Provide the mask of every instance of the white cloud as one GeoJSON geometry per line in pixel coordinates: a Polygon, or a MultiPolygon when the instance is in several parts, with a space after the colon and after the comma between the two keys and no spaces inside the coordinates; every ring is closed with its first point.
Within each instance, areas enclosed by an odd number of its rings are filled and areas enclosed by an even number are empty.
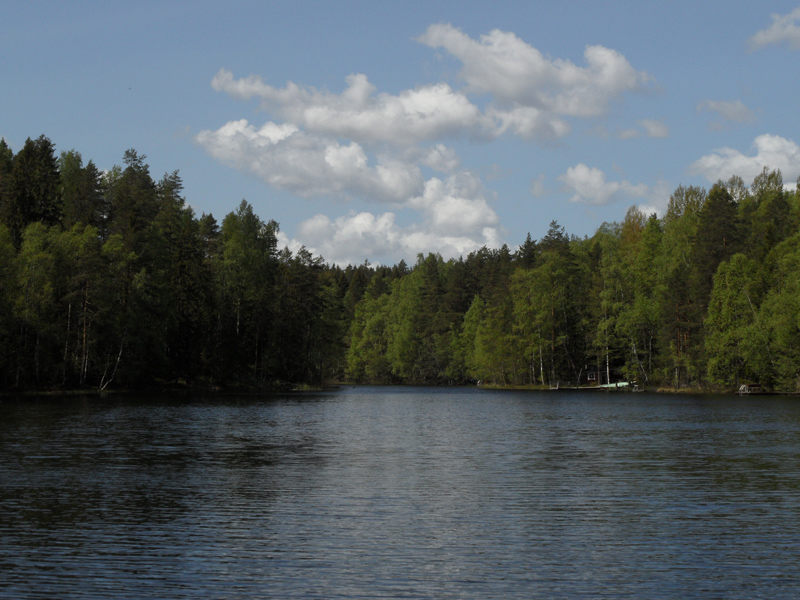
{"type": "Polygon", "coordinates": [[[793,181],[800,175],[800,146],[793,141],[776,135],[764,134],[755,138],[754,145],[755,155],[748,156],[735,149],[727,147],[721,148],[710,154],[702,157],[690,165],[689,174],[701,175],[711,182],[728,179],[733,175],[739,175],[745,181],[752,181],[766,165],[771,169],[781,169],[784,180],[793,181]]]}
{"type": "Polygon", "coordinates": [[[755,113],[751,110],[739,100],[733,101],[723,101],[705,100],[697,106],[697,111],[709,111],[717,113],[723,120],[738,123],[754,122],[755,118],[755,113]]]}
{"type": "Polygon", "coordinates": [[[600,46],[587,46],[584,53],[587,66],[581,68],[568,60],[547,58],[537,49],[524,42],[512,33],[494,30],[475,41],[458,29],[445,24],[431,25],[417,41],[434,48],[443,48],[462,62],[461,76],[466,82],[470,91],[481,93],[490,92],[498,102],[509,105],[529,107],[557,115],[581,117],[596,117],[606,113],[612,100],[619,97],[625,92],[642,90],[650,78],[645,72],[636,71],[619,52],[600,46]]]}
{"type": "MultiPolygon", "coordinates": [[[[296,235],[313,253],[323,256],[326,261],[341,264],[359,264],[366,258],[373,260],[378,257],[393,255],[400,244],[400,228],[396,227],[394,213],[388,212],[378,215],[367,212],[355,213],[332,220],[325,215],[319,214],[303,222],[298,226],[296,235]]],[[[301,242],[293,240],[295,245],[301,242]]]]}
{"type": "Polygon", "coordinates": [[[668,183],[663,180],[659,180],[649,191],[647,197],[646,202],[637,204],[639,210],[649,217],[652,213],[656,213],[658,217],[663,217],[667,209],[671,193],[671,189],[668,183]]]}
{"type": "Polygon", "coordinates": [[[373,262],[394,263],[403,258],[408,259],[420,252],[439,252],[445,259],[464,255],[483,246],[498,247],[501,243],[497,216],[484,197],[481,183],[473,174],[463,171],[443,179],[433,178],[427,181],[421,194],[411,199],[407,206],[421,215],[421,220],[406,226],[397,226],[395,213],[352,212],[348,215],[332,219],[320,213],[300,224],[293,239],[282,237],[280,243],[294,249],[304,245],[314,253],[323,256],[326,261],[342,264],[357,264],[368,258],[373,262]]]}
{"type": "Polygon", "coordinates": [[[648,217],[654,213],[659,217],[663,216],[664,213],[663,210],[653,205],[647,204],[636,204],[637,208],[647,217],[648,217]]]}
{"type": "Polygon", "coordinates": [[[363,148],[357,143],[342,144],[332,139],[311,135],[290,124],[279,125],[269,121],[258,130],[245,119],[230,122],[215,131],[202,131],[194,138],[212,156],[239,169],[256,175],[274,187],[288,190],[301,196],[356,195],[383,202],[400,202],[419,192],[422,186],[422,177],[418,166],[387,157],[379,160],[377,165],[371,166],[363,148]]]}
{"type": "Polygon", "coordinates": [[[484,246],[496,248],[502,244],[497,228],[486,227],[469,235],[445,235],[420,225],[400,226],[395,223],[396,217],[394,213],[388,212],[377,215],[369,212],[361,212],[339,217],[333,220],[324,215],[317,215],[301,223],[297,231],[297,238],[279,237],[279,243],[295,251],[304,245],[313,253],[323,257],[328,262],[344,265],[361,263],[366,258],[373,262],[392,265],[403,259],[407,260],[419,253],[437,252],[447,259],[463,256],[484,246]]]}
{"type": "MultiPolygon", "coordinates": [[[[272,186],[305,197],[357,197],[392,205],[392,212],[355,212],[334,218],[320,214],[301,223],[292,239],[281,233],[281,242],[296,252],[302,244],[334,263],[360,262],[364,259],[395,261],[422,252],[437,251],[446,257],[458,256],[484,246],[495,247],[501,245],[500,220],[488,201],[480,177],[462,167],[458,155],[445,141],[456,139],[488,142],[505,135],[540,141],[556,140],[570,134],[572,119],[602,117],[625,93],[645,90],[649,75],[634,69],[621,53],[599,46],[586,46],[582,67],[567,60],[549,58],[511,33],[495,30],[475,41],[450,25],[433,25],[418,41],[447,51],[461,61],[464,90],[455,90],[444,82],[421,86],[394,94],[380,93],[364,74],[351,74],[340,93],[291,83],[272,87],[257,76],[239,78],[222,68],[211,81],[214,89],[243,100],[256,99],[269,116],[261,127],[243,119],[231,121],[216,130],[203,130],[193,139],[214,158],[258,177],[272,186]],[[417,218],[411,225],[397,225],[395,214],[416,212],[417,218]],[[477,106],[470,94],[485,95],[477,106]]],[[[559,179],[579,203],[603,204],[618,196],[644,197],[648,189],[625,181],[608,182],[601,171],[578,164],[559,179]]],[[[668,129],[659,121],[639,120],[636,135],[665,136],[668,129]]],[[[532,181],[531,192],[544,195],[544,177],[532,181]]]]}
{"type": "Polygon", "coordinates": [[[300,89],[292,83],[281,89],[271,88],[255,77],[238,80],[223,70],[215,77],[214,86],[241,98],[260,97],[265,108],[274,110],[288,121],[282,125],[270,121],[259,129],[245,120],[232,121],[215,131],[203,131],[194,138],[210,155],[241,170],[255,174],[274,187],[285,189],[302,196],[357,196],[389,203],[420,215],[416,223],[406,226],[397,226],[394,212],[358,212],[332,219],[321,214],[302,222],[292,239],[282,233],[280,242],[296,252],[301,245],[335,263],[361,262],[365,257],[392,262],[423,252],[440,252],[444,257],[457,256],[487,245],[500,246],[499,219],[485,198],[483,186],[478,176],[462,169],[456,152],[441,142],[426,146],[421,143],[461,129],[473,136],[501,135],[499,117],[486,117],[472,109],[463,111],[463,123],[451,128],[445,123],[457,121],[447,98],[463,98],[442,85],[425,89],[434,93],[425,100],[424,94],[377,95],[363,76],[350,77],[348,89],[340,95],[300,89]],[[424,180],[420,168],[425,166],[444,175],[424,180]]]}
{"type": "Polygon", "coordinates": [[[435,146],[426,150],[422,151],[422,155],[419,160],[420,163],[432,169],[441,173],[451,173],[457,170],[460,166],[460,161],[457,155],[453,149],[447,147],[443,144],[436,144],[435,146]]]}
{"type": "Polygon", "coordinates": [[[427,225],[431,230],[446,236],[471,236],[487,227],[496,227],[499,218],[483,196],[481,184],[477,177],[467,172],[462,172],[447,178],[444,182],[436,177],[426,181],[423,193],[409,201],[409,206],[425,215],[427,225]]]}
{"type": "Polygon", "coordinates": [[[648,195],[649,189],[645,184],[635,185],[625,180],[614,182],[607,181],[605,173],[596,167],[591,168],[581,163],[573,167],[568,168],[566,172],[558,177],[566,190],[574,194],[569,201],[590,205],[606,205],[618,197],[631,197],[640,198],[648,195]]]}
{"type": "Polygon", "coordinates": [[[771,14],[772,25],[766,29],[759,31],[749,39],[750,46],[752,50],[756,50],[772,44],[779,44],[785,41],[791,48],[796,49],[800,48],[800,8],[798,8],[786,15],[771,14]]]}
{"type": "Polygon", "coordinates": [[[500,135],[507,132],[517,135],[527,140],[554,140],[568,135],[571,129],[570,124],[553,114],[541,110],[534,107],[518,106],[508,109],[499,109],[491,105],[487,110],[487,115],[492,118],[497,125],[496,134],[500,135]]]}
{"type": "Polygon", "coordinates": [[[403,91],[398,95],[376,94],[376,89],[362,73],[347,77],[347,88],[340,94],[319,91],[312,88],[302,88],[291,82],[283,88],[275,88],[266,84],[257,75],[236,80],[231,72],[222,69],[211,82],[215,90],[225,92],[239,99],[259,98],[263,108],[309,132],[329,136],[346,138],[369,144],[379,143],[399,147],[448,138],[465,137],[481,141],[489,141],[508,132],[528,140],[551,140],[570,134],[570,125],[551,111],[517,104],[501,108],[491,105],[483,112],[462,93],[454,91],[444,83],[403,91]]]}
{"type": "Polygon", "coordinates": [[[497,134],[497,126],[461,93],[454,92],[447,84],[443,83],[403,91],[398,95],[383,93],[376,94],[376,89],[362,73],[347,76],[347,88],[340,94],[301,87],[290,81],[283,89],[266,85],[257,75],[236,80],[231,72],[221,69],[211,82],[215,90],[225,92],[240,99],[259,98],[263,108],[312,133],[351,139],[364,143],[383,143],[400,146],[451,137],[466,135],[481,139],[491,138],[497,134]]]}

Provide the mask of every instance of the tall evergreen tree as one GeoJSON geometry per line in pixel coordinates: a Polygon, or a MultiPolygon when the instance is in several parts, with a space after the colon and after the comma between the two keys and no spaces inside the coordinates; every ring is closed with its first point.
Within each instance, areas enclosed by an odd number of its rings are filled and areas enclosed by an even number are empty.
{"type": "Polygon", "coordinates": [[[690,256],[694,270],[695,306],[699,313],[705,314],[707,308],[713,282],[713,277],[719,265],[741,249],[740,228],[737,205],[723,183],[719,181],[711,188],[703,205],[698,214],[698,222],[690,256]]]}
{"type": "Polygon", "coordinates": [[[63,225],[65,229],[70,229],[76,224],[92,225],[98,229],[104,227],[104,199],[102,191],[100,174],[92,160],[84,167],[81,155],[75,150],[63,151],[58,160],[61,183],[61,193],[63,205],[63,225]]]}
{"type": "Polygon", "coordinates": [[[129,249],[142,256],[146,244],[148,228],[158,214],[159,206],[156,184],[150,176],[149,167],[145,162],[146,156],[138,154],[136,150],[130,149],[125,152],[123,160],[126,166],[124,169],[117,168],[106,175],[105,185],[109,203],[108,233],[120,235],[129,249]]]}
{"type": "Polygon", "coordinates": [[[6,223],[10,228],[15,245],[19,247],[22,242],[22,232],[30,223],[39,222],[48,227],[59,224],[62,217],[62,205],[60,193],[60,179],[54,146],[50,139],[43,135],[35,140],[27,139],[23,147],[14,157],[10,178],[10,192],[4,207],[6,223]]]}
{"type": "Polygon", "coordinates": [[[14,313],[14,304],[17,294],[17,272],[16,255],[10,231],[6,225],[0,221],[0,389],[14,385],[15,381],[14,372],[17,368],[18,344],[18,323],[14,313]]]}
{"type": "Polygon", "coordinates": [[[705,203],[707,194],[703,188],[679,186],[671,196],[664,220],[664,232],[658,266],[659,279],[658,284],[659,304],[661,308],[659,346],[661,350],[659,361],[662,370],[661,379],[666,384],[680,387],[696,383],[703,374],[703,370],[696,367],[693,361],[702,347],[702,325],[703,311],[698,309],[696,294],[697,286],[692,285],[697,279],[693,262],[693,246],[698,234],[700,211],[705,203]]]}
{"type": "Polygon", "coordinates": [[[277,270],[277,241],[278,225],[273,221],[265,223],[255,214],[251,205],[243,200],[237,210],[228,214],[223,221],[220,232],[221,252],[218,273],[221,298],[217,316],[219,344],[217,352],[218,378],[224,377],[226,372],[238,372],[239,377],[262,383],[274,376],[274,355],[266,351],[270,347],[273,321],[275,317],[275,285],[277,270]]]}
{"type": "Polygon", "coordinates": [[[14,225],[16,208],[12,196],[12,180],[11,176],[14,162],[14,156],[12,151],[7,144],[4,138],[0,138],[0,224],[5,225],[9,235],[13,235],[11,229],[14,225]]]}

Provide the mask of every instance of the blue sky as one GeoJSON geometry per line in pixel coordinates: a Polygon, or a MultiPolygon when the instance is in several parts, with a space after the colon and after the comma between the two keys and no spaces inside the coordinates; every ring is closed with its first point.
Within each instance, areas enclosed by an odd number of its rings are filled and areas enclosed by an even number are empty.
{"type": "Polygon", "coordinates": [[[184,180],[186,200],[198,213],[212,213],[220,220],[245,198],[262,218],[280,222],[282,243],[295,250],[302,244],[331,262],[413,263],[418,252],[438,251],[447,259],[484,246],[519,245],[528,232],[537,240],[555,219],[570,233],[590,236],[605,221],[620,221],[631,204],[661,212],[677,185],[704,185],[738,173],[748,184],[765,164],[782,170],[785,183],[794,186],[800,172],[800,1],[434,2],[194,2],[0,2],[0,134],[16,153],[28,137],[48,136],[60,151],[74,148],[103,170],[120,163],[128,147],[146,155],[154,178],[177,169],[184,180]]]}

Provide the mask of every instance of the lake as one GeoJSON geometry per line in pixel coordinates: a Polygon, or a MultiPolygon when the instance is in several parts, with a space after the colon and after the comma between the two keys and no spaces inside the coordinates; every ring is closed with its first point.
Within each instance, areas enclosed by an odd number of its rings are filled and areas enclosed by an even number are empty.
{"type": "Polygon", "coordinates": [[[495,391],[478,389],[357,387],[317,393],[268,396],[134,396],[4,399],[0,405],[0,597],[7,598],[649,598],[800,598],[800,398],[557,392],[495,391]]]}

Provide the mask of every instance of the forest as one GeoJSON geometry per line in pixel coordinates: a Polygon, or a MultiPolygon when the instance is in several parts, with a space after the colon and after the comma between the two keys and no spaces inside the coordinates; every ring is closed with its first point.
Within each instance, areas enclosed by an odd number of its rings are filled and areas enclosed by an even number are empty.
{"type": "Polygon", "coordinates": [[[141,389],[183,386],[207,389],[265,390],[316,387],[336,382],[453,385],[481,382],[498,385],[555,387],[630,382],[642,389],[736,390],[743,383],[767,391],[800,392],[800,184],[785,187],[780,171],[766,167],[748,186],[738,175],[705,188],[678,186],[662,218],[631,207],[621,223],[604,223],[591,237],[575,237],[554,221],[540,241],[527,237],[517,248],[481,249],[454,260],[420,253],[414,265],[333,265],[305,250],[279,249],[277,222],[262,220],[245,199],[219,222],[210,214],[195,215],[183,196],[183,183],[177,170],[154,180],[144,154],[126,150],[121,165],[103,173],[76,150],[57,152],[52,141],[43,135],[14,152],[0,140],[0,389],[8,391],[141,389]]]}

